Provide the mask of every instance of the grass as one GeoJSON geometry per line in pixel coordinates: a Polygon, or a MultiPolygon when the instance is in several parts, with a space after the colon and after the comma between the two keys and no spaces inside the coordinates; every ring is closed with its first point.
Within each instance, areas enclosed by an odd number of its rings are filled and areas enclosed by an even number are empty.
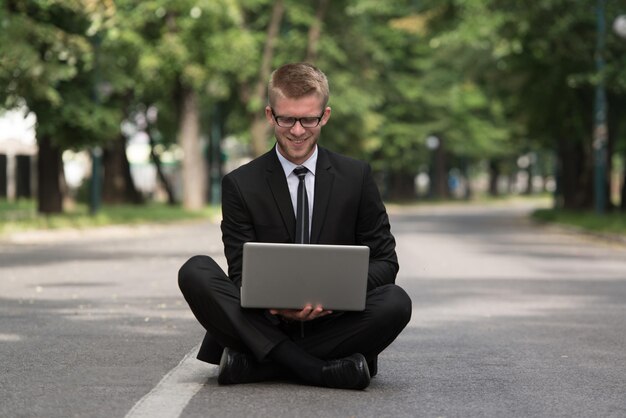
{"type": "MultiPolygon", "coordinates": [[[[151,223],[169,223],[184,220],[205,219],[218,217],[220,213],[219,207],[213,206],[208,206],[199,211],[188,211],[179,206],[169,206],[164,204],[152,203],[144,205],[129,205],[103,206],[95,216],[90,215],[87,205],[78,205],[62,214],[45,216],[37,213],[36,202],[32,200],[19,200],[15,202],[0,200],[0,235],[16,232],[41,229],[86,228],[110,225],[133,225],[151,223]]],[[[599,215],[593,212],[579,212],[551,209],[538,209],[532,215],[533,219],[543,222],[565,225],[592,232],[622,235],[626,236],[626,213],[610,213],[599,215]]],[[[482,203],[489,203],[490,199],[485,199],[482,203]]]]}
{"type": "MultiPolygon", "coordinates": [[[[591,211],[569,211],[557,209],[536,209],[530,217],[540,222],[555,224],[577,228],[579,230],[588,232],[622,236],[626,238],[626,212],[616,212],[599,215],[591,211]]],[[[398,202],[387,202],[400,207],[405,206],[412,206],[418,204],[448,204],[469,205],[476,204],[483,205],[498,204],[510,202],[534,202],[540,207],[545,207],[552,206],[552,197],[549,193],[529,196],[521,195],[505,195],[497,197],[493,197],[486,195],[481,195],[475,196],[470,200],[429,200],[398,202]]]]}
{"type": "Polygon", "coordinates": [[[104,206],[94,215],[90,215],[88,205],[79,205],[60,214],[48,215],[37,214],[36,202],[32,200],[21,200],[14,202],[9,202],[5,200],[0,200],[0,234],[4,234],[23,231],[41,229],[86,228],[110,225],[131,225],[151,223],[169,223],[184,220],[203,219],[217,217],[220,208],[209,206],[199,211],[188,211],[179,206],[169,206],[164,204],[152,203],[144,205],[126,205],[104,206]]]}
{"type": "Polygon", "coordinates": [[[535,220],[575,227],[587,231],[599,233],[605,233],[621,235],[626,235],[626,213],[621,213],[617,212],[600,215],[589,211],[585,212],[571,211],[552,209],[539,209],[534,212],[532,216],[535,220]]]}
{"type": "Polygon", "coordinates": [[[385,201],[386,207],[409,207],[425,205],[455,205],[459,206],[478,205],[488,206],[492,205],[513,204],[523,202],[531,203],[539,207],[550,207],[552,204],[552,195],[547,194],[534,194],[529,196],[525,195],[504,195],[495,197],[485,194],[475,194],[469,199],[456,198],[438,199],[431,199],[425,198],[405,200],[389,200],[385,201]]]}

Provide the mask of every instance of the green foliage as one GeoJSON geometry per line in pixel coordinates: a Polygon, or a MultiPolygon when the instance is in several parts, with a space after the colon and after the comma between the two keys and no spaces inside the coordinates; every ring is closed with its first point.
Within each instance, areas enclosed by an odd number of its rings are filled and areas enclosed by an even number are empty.
{"type": "Polygon", "coordinates": [[[80,148],[88,145],[101,143],[116,135],[120,119],[120,109],[105,106],[97,97],[97,90],[102,80],[99,74],[99,33],[110,13],[109,2],[69,1],[50,1],[43,2],[9,1],[5,6],[5,14],[2,23],[4,30],[0,36],[0,46],[4,53],[0,57],[0,84],[4,87],[2,101],[8,107],[16,106],[24,101],[29,108],[37,114],[38,123],[37,134],[50,136],[54,143],[64,148],[80,148]]]}
{"type": "MultiPolygon", "coordinates": [[[[554,150],[558,141],[575,142],[590,150],[593,92],[603,76],[610,98],[611,119],[619,118],[626,103],[626,41],[610,31],[611,20],[625,11],[619,2],[606,1],[607,35],[604,73],[598,75],[593,61],[596,45],[595,2],[562,0],[427,0],[421,1],[329,0],[323,18],[315,63],[327,73],[331,86],[332,121],[324,128],[322,143],[341,152],[371,160],[376,169],[415,174],[431,159],[425,141],[432,134],[441,138],[451,161],[475,163],[489,158],[513,162],[520,153],[554,150]]],[[[224,136],[231,135],[248,140],[249,114],[261,112],[265,105],[253,90],[258,77],[274,1],[270,0],[64,0],[31,1],[7,0],[1,3],[0,60],[0,104],[7,108],[24,101],[39,117],[38,132],[50,135],[56,144],[75,149],[103,143],[117,136],[122,121],[149,108],[158,108],[158,136],[165,142],[174,142],[179,119],[181,89],[193,89],[199,94],[206,132],[218,106],[224,136]]],[[[271,68],[287,62],[306,59],[310,31],[322,2],[284,0],[285,10],[271,68]]],[[[614,124],[614,150],[626,150],[626,123],[614,124]]]]}
{"type": "Polygon", "coordinates": [[[71,80],[77,75],[81,68],[90,66],[93,58],[91,48],[86,38],[67,29],[86,30],[88,24],[87,20],[82,21],[75,15],[77,11],[74,1],[64,5],[60,2],[35,3],[15,1],[6,3],[2,21],[2,30],[0,34],[0,77],[2,100],[5,106],[13,106],[23,98],[48,102],[52,106],[59,106],[63,103],[61,96],[55,87],[59,82],[71,80]]]}
{"type": "Polygon", "coordinates": [[[229,101],[232,96],[237,94],[235,86],[254,75],[258,69],[257,57],[260,45],[249,30],[243,26],[243,12],[239,2],[228,0],[178,1],[154,0],[138,2],[134,0],[118,1],[117,26],[124,39],[131,41],[135,54],[131,57],[133,64],[132,72],[134,81],[133,92],[137,103],[158,108],[159,114],[158,125],[165,142],[174,142],[179,114],[179,100],[181,89],[187,88],[200,92],[203,108],[210,109],[217,101],[229,101]]]}
{"type": "Polygon", "coordinates": [[[586,231],[602,233],[618,234],[623,236],[626,235],[626,216],[622,213],[612,213],[601,215],[591,212],[584,212],[560,210],[548,209],[542,209],[534,212],[532,216],[536,221],[553,223],[576,228],[586,231]]]}
{"type": "Polygon", "coordinates": [[[84,228],[97,226],[120,225],[134,225],[150,223],[165,223],[186,220],[215,219],[219,217],[219,208],[208,206],[200,211],[188,211],[178,206],[153,203],[148,205],[128,205],[104,206],[97,216],[90,215],[87,205],[80,205],[67,211],[63,214],[47,216],[37,214],[35,201],[23,200],[12,203],[0,199],[0,235],[36,229],[51,229],[84,228]]]}

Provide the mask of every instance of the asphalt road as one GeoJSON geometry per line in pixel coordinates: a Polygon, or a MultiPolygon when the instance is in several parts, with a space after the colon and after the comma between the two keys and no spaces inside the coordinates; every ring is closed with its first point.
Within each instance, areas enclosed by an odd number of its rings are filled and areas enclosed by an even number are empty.
{"type": "Polygon", "coordinates": [[[520,205],[470,207],[444,205],[418,208],[392,208],[392,228],[397,240],[401,269],[397,281],[413,298],[413,316],[410,325],[379,359],[379,373],[365,392],[306,387],[283,382],[221,387],[216,384],[216,368],[193,359],[202,333],[176,287],[176,271],[189,256],[202,253],[218,257],[224,263],[218,226],[207,222],[158,227],[110,228],[81,233],[65,232],[24,234],[0,241],[0,417],[13,417],[439,417],[626,417],[626,246],[532,224],[524,218],[531,207],[520,205]]]}

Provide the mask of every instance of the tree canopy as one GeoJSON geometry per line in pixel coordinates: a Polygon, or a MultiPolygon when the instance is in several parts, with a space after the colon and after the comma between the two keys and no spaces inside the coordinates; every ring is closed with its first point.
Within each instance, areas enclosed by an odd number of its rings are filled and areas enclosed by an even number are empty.
{"type": "MultiPolygon", "coordinates": [[[[325,145],[356,157],[368,159],[377,171],[408,182],[433,161],[427,138],[438,137],[438,153],[447,158],[442,174],[454,166],[515,161],[522,154],[530,152],[556,156],[560,204],[574,208],[590,207],[591,196],[593,111],[596,87],[602,82],[608,95],[609,156],[626,154],[625,126],[619,123],[626,95],[626,41],[610,30],[611,23],[623,11],[615,1],[543,0],[539,1],[465,0],[426,1],[324,0],[301,2],[294,0],[105,0],[2,0],[0,23],[0,104],[7,109],[24,102],[38,117],[38,138],[61,150],[103,146],[119,139],[122,123],[149,108],[159,110],[154,127],[164,143],[179,143],[189,160],[198,154],[189,178],[201,170],[208,139],[219,129],[223,136],[233,136],[259,154],[272,142],[262,120],[267,72],[285,62],[309,60],[327,73],[331,86],[332,123],[325,127],[322,140],[325,145]],[[599,52],[597,21],[602,12],[609,27],[599,52]],[[599,72],[595,60],[601,52],[606,66],[599,72]]],[[[207,186],[200,184],[195,194],[207,186]]]]}

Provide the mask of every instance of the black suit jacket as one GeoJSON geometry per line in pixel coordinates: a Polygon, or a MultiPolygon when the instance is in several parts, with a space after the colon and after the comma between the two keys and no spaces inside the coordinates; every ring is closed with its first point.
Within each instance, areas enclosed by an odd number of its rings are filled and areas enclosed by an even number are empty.
{"type": "MultiPolygon", "coordinates": [[[[394,283],[398,269],[394,238],[391,233],[387,214],[367,163],[340,155],[318,146],[313,209],[310,240],[312,244],[367,245],[370,249],[370,260],[368,276],[368,290],[385,284],[394,283]]],[[[274,148],[262,156],[226,175],[222,181],[222,237],[228,265],[228,277],[239,287],[241,283],[242,251],[243,243],[251,241],[285,243],[292,243],[295,239],[295,215],[283,169],[274,148]]],[[[208,355],[216,349],[208,333],[198,358],[205,361],[218,360],[216,351],[208,355]]]]}

